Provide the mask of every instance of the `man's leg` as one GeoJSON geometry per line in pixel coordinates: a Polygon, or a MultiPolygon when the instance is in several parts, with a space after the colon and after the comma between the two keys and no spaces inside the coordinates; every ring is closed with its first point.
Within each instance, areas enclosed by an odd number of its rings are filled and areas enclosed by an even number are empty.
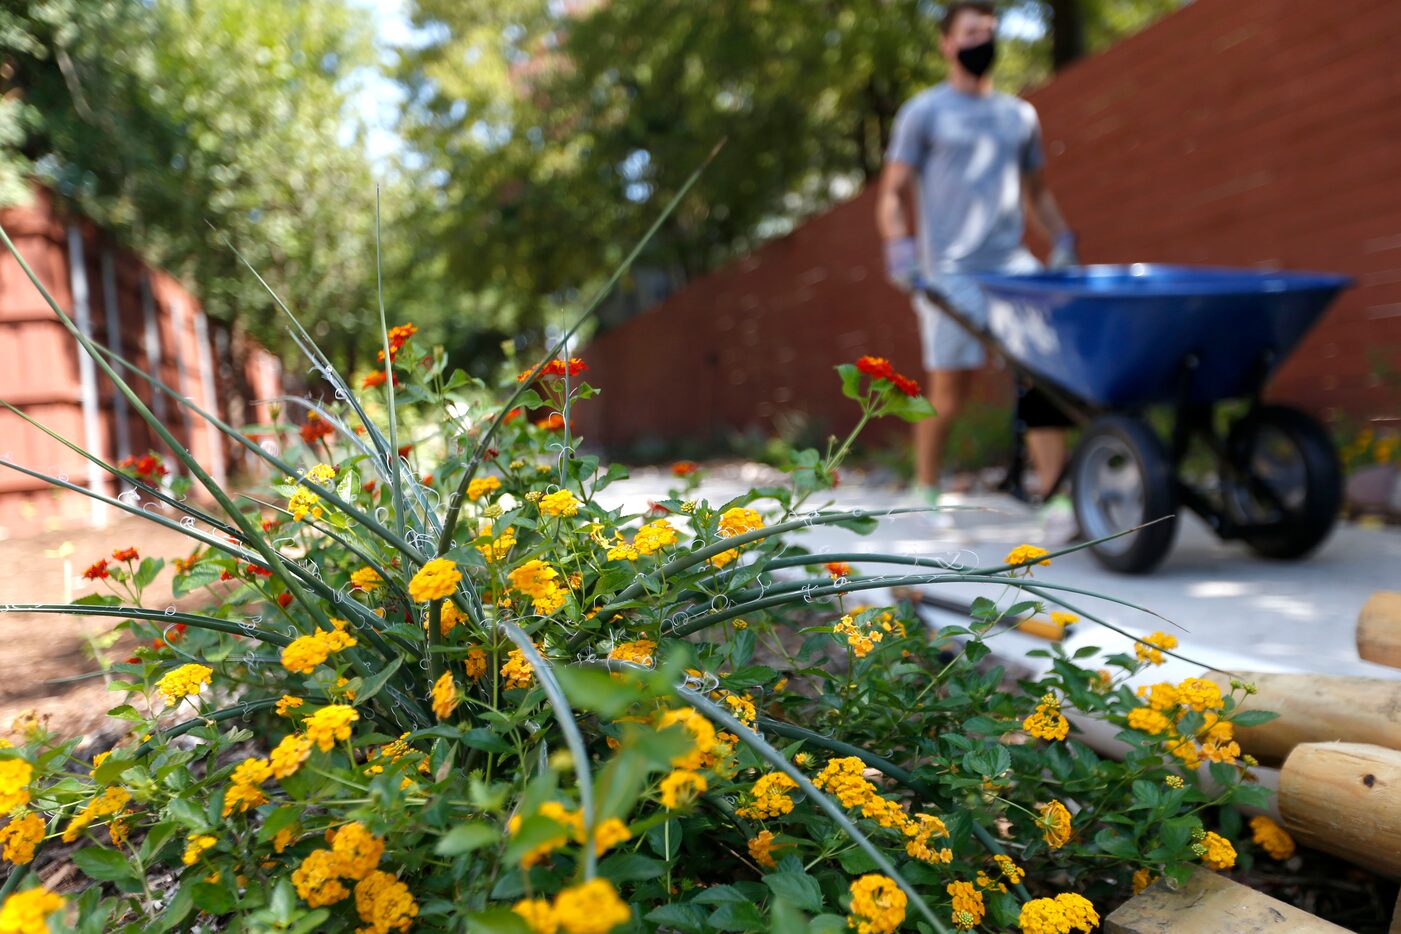
{"type": "Polygon", "coordinates": [[[1026,439],[1029,456],[1033,466],[1037,473],[1041,498],[1048,499],[1054,491],[1052,487],[1064,466],[1066,458],[1066,430],[1059,428],[1027,429],[1026,439]]]}
{"type": "Polygon", "coordinates": [[[942,466],[944,449],[955,420],[967,401],[976,369],[936,369],[927,372],[927,396],[937,415],[916,423],[914,427],[917,483],[926,490],[938,487],[942,466]]]}

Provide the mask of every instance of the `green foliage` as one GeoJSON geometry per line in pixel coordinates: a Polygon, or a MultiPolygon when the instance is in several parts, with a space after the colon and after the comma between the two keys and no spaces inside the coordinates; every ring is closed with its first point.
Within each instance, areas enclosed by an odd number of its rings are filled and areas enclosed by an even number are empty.
{"type": "MultiPolygon", "coordinates": [[[[499,326],[541,327],[555,302],[571,302],[620,257],[618,244],[638,235],[644,223],[636,205],[664,203],[721,140],[725,143],[713,165],[651,245],[641,266],[672,281],[687,281],[782,233],[876,177],[899,105],[945,73],[938,47],[937,8],[922,0],[851,0],[820,11],[799,0],[728,0],[700,5],[679,0],[623,0],[570,6],[532,0],[480,4],[419,0],[413,14],[427,41],[404,54],[400,74],[411,94],[402,133],[423,160],[418,178],[441,206],[418,219],[449,248],[445,273],[476,299],[472,313],[499,326]]],[[[1096,0],[1084,4],[1091,49],[1134,30],[1176,5],[1174,0],[1096,0]]],[[[1020,34],[1004,36],[996,80],[1003,90],[1018,93],[1049,76],[1049,41],[1023,39],[1020,34]]],[[[1038,2],[1008,3],[1008,18],[1034,24],[1049,22],[1049,9],[1038,2]]]]}
{"type": "Polygon", "coordinates": [[[368,309],[372,295],[374,182],[348,92],[356,70],[376,65],[362,18],[340,0],[311,0],[291,4],[276,0],[43,0],[25,0],[0,12],[0,58],[7,67],[0,79],[0,203],[21,199],[23,175],[31,171],[95,220],[118,231],[152,260],[192,283],[207,312],[227,320],[237,317],[273,346],[280,347],[273,303],[225,244],[226,236],[258,268],[273,288],[302,310],[309,328],[336,358],[346,360],[364,334],[357,312],[368,309]]]}
{"type": "MultiPolygon", "coordinates": [[[[175,498],[157,463],[137,489],[198,521],[175,525],[196,542],[173,572],[205,604],[198,612],[172,613],[143,606],[164,562],[123,549],[89,569],[110,600],[15,610],[109,616],[141,645],[130,658],[105,660],[130,736],[91,766],[72,759],[75,744],[36,726],[0,759],[0,785],[15,819],[32,814],[60,840],[84,844],[71,858],[91,884],[73,903],[80,931],[176,930],[198,912],[231,928],[253,930],[535,930],[836,931],[853,922],[948,931],[974,902],[988,929],[1007,927],[1030,895],[1072,890],[1104,902],[1125,890],[1130,870],[1179,875],[1198,857],[1220,861],[1230,845],[1202,825],[1217,807],[1263,803],[1231,738],[1232,722],[1261,723],[1203,681],[1164,686],[1146,703],[1123,684],[1152,662],[1115,654],[1098,673],[1083,667],[1099,650],[1050,648],[1043,677],[1013,684],[991,660],[986,638],[1006,621],[1053,601],[1055,580],[1031,581],[1033,555],[956,573],[897,555],[814,556],[801,546],[804,529],[827,523],[869,531],[876,517],[807,506],[829,488],[855,437],[788,455],[790,482],[711,503],[687,475],[654,512],[628,513],[596,497],[621,472],[573,451],[568,414],[592,395],[581,361],[550,360],[498,391],[473,393],[402,325],[383,335],[395,378],[323,414],[329,436],[283,426],[285,462],[220,423],[219,427],[276,469],[254,513],[217,486],[113,371],[130,402],[220,506],[213,514],[175,498]],[[928,631],[907,605],[862,607],[862,593],[939,580],[987,583],[1031,596],[1020,601],[977,600],[967,624],[928,631]],[[1069,732],[1068,712],[1115,725],[1129,749],[1122,762],[1102,757],[1069,732]],[[387,448],[415,409],[420,417],[402,458],[387,448]],[[1210,786],[1189,768],[1209,759],[1210,786]],[[1152,705],[1162,723],[1136,720],[1152,705]],[[385,421],[360,417],[370,404],[385,421]]],[[[919,415],[888,363],[867,358],[838,372],[862,419],[919,415]]],[[[11,898],[44,897],[18,870],[11,875],[11,898]]],[[[1223,810],[1219,832],[1239,839],[1240,821],[1223,810]]],[[[140,503],[114,506],[163,522],[140,503]]]]}

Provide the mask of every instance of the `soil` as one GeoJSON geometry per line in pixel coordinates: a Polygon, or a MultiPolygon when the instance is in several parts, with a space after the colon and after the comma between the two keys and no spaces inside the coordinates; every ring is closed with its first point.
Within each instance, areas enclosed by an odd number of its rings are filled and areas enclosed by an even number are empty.
{"type": "MultiPolygon", "coordinates": [[[[15,718],[28,712],[49,720],[50,728],[66,736],[85,735],[80,753],[90,754],[108,747],[124,729],[124,721],[108,720],[105,712],[121,702],[121,696],[108,690],[90,640],[109,634],[115,619],[26,613],[10,610],[0,614],[0,736],[8,733],[15,718]]],[[[131,516],[101,529],[48,532],[0,542],[0,605],[67,602],[90,593],[105,592],[105,584],[82,579],[85,568],[119,548],[136,547],[143,557],[183,558],[193,550],[194,542],[182,534],[131,516]],[[67,560],[58,555],[67,542],[73,547],[67,560]]],[[[146,591],[144,602],[150,607],[191,602],[171,600],[171,571],[167,568],[146,591]]],[[[134,645],[129,638],[101,651],[107,659],[125,659],[134,645]]]]}

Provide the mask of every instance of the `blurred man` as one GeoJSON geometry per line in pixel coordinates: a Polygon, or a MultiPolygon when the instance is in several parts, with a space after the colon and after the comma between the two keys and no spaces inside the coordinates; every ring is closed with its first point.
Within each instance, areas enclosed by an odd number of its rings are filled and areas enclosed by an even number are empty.
{"type": "MultiPolygon", "coordinates": [[[[1043,179],[1044,157],[1037,114],[1029,102],[992,90],[997,20],[991,3],[963,0],[947,4],[940,26],[940,49],[948,64],[947,80],[912,97],[898,112],[879,185],[877,219],[889,280],[906,292],[918,276],[931,286],[952,306],[980,324],[986,322],[986,297],[968,273],[976,271],[1035,272],[1041,266],[1023,245],[1024,207],[1053,242],[1051,268],[1076,264],[1075,241],[1043,179]]],[[[919,323],[929,396],[938,416],[915,425],[917,483],[920,496],[931,505],[937,504],[944,448],[952,426],[967,399],[974,374],[984,361],[983,346],[922,294],[913,295],[919,323]]],[[[1039,428],[1027,432],[1028,449],[1045,497],[1065,462],[1064,429],[1039,428]]],[[[1026,417],[1028,424],[1055,420],[1026,417]]]]}

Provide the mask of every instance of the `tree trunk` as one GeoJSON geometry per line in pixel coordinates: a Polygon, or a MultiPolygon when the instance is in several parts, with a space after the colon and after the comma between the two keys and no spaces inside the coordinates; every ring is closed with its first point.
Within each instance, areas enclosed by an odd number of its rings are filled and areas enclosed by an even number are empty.
{"type": "Polygon", "coordinates": [[[1080,58],[1086,53],[1085,28],[1085,18],[1081,0],[1050,0],[1052,19],[1052,58],[1053,68],[1058,71],[1080,58]]]}

